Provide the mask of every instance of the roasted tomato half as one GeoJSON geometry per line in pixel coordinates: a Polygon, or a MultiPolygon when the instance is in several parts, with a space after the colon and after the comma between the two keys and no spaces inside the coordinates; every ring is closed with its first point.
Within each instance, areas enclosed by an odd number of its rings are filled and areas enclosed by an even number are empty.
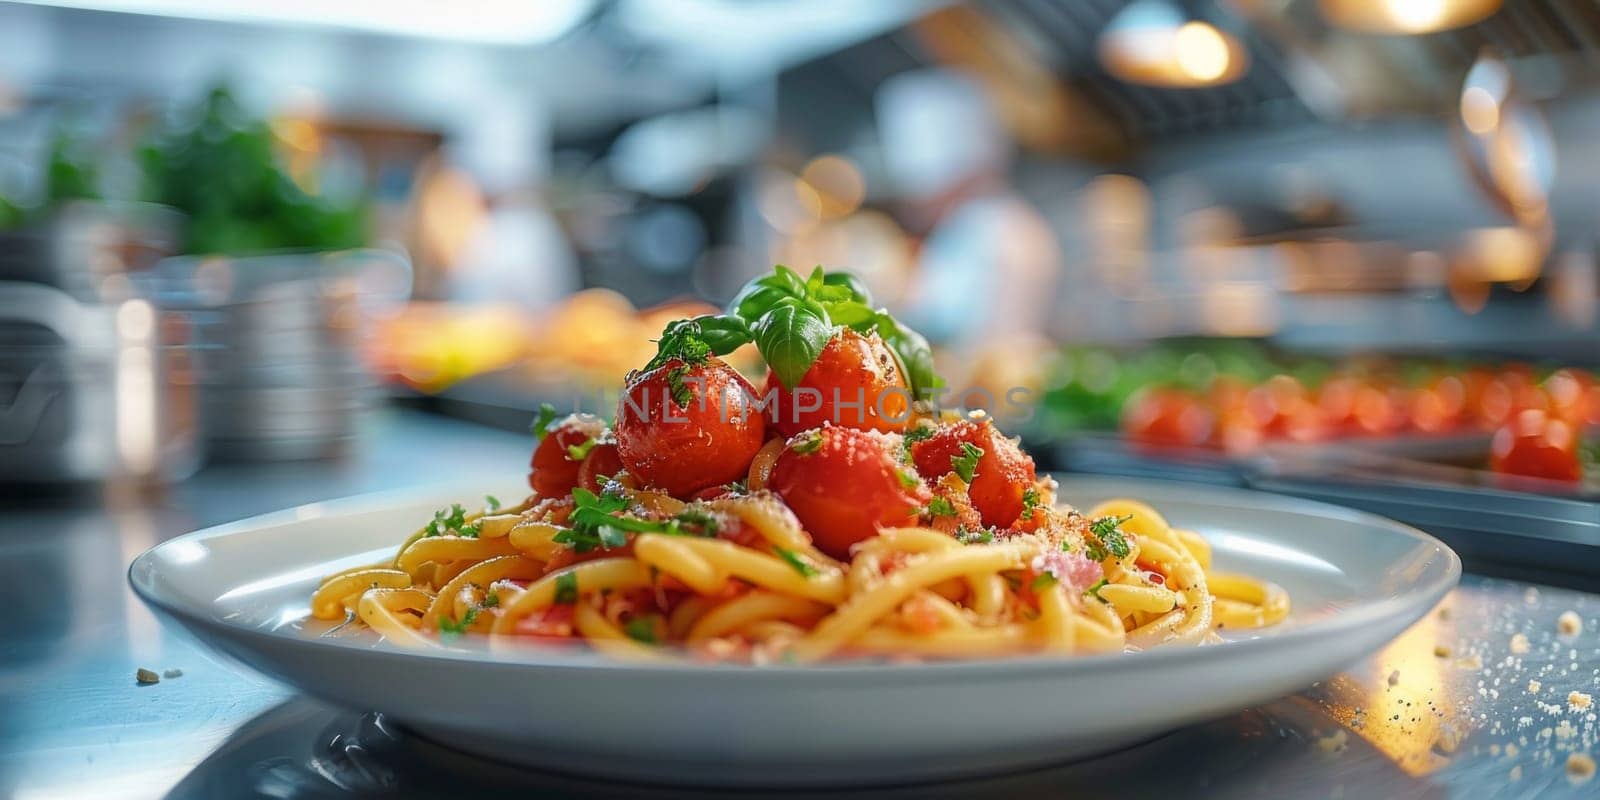
{"type": "Polygon", "coordinates": [[[765,421],[755,407],[756,392],[746,379],[717,357],[709,357],[695,365],[673,358],[655,369],[631,375],[618,406],[615,430],[620,463],[644,485],[659,488],[679,498],[687,498],[697,491],[744,478],[755,455],[766,439],[765,421]]]}
{"type": "Polygon", "coordinates": [[[550,425],[531,457],[529,483],[531,488],[542,497],[560,497],[568,495],[579,482],[579,473],[588,455],[601,445],[589,445],[589,441],[600,439],[605,431],[605,423],[597,416],[586,414],[573,414],[550,425]]]}
{"type": "Polygon", "coordinates": [[[829,425],[791,437],[772,470],[769,486],[796,515],[821,550],[837,558],[848,559],[851,545],[875,535],[880,528],[914,525],[932,495],[917,473],[898,459],[901,446],[899,436],[829,425]]]}
{"type": "Polygon", "coordinates": [[[927,438],[912,445],[912,456],[918,472],[930,481],[954,471],[969,483],[968,495],[986,525],[1004,528],[1012,525],[1023,511],[1025,492],[1037,482],[1034,460],[1023,452],[1015,441],[1002,435],[989,419],[964,420],[939,427],[927,438]]]}
{"type": "Polygon", "coordinates": [[[912,397],[905,375],[891,350],[876,333],[863,334],[845,327],[829,340],[814,363],[792,390],[784,387],[774,374],[768,375],[767,390],[774,398],[774,407],[768,413],[778,431],[786,437],[827,424],[864,430],[901,431],[907,428],[912,397]]]}

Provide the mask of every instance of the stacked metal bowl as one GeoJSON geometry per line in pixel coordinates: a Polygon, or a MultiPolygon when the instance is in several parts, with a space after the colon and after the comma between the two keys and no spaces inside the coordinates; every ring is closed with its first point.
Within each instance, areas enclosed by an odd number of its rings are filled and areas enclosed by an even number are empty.
{"type": "Polygon", "coordinates": [[[362,414],[376,398],[376,384],[363,366],[361,351],[371,315],[409,294],[410,269],[403,256],[378,249],[343,252],[170,259],[159,268],[161,304],[188,314],[199,346],[204,428],[212,454],[222,459],[265,460],[322,458],[341,455],[355,438],[362,414]]]}

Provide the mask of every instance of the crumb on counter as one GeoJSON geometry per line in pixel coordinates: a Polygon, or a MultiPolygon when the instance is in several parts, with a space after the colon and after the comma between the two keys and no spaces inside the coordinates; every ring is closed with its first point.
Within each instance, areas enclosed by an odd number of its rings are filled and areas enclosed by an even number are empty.
{"type": "Polygon", "coordinates": [[[1520,780],[1522,776],[1522,769],[1521,765],[1514,765],[1510,771],[1509,776],[1510,780],[1514,782],[1520,780]]]}
{"type": "Polygon", "coordinates": [[[149,685],[159,683],[160,679],[160,675],[152,670],[144,668],[137,668],[135,675],[136,682],[141,685],[149,685]]]}
{"type": "Polygon", "coordinates": [[[1477,653],[1471,653],[1461,657],[1456,660],[1455,665],[1459,668],[1465,670],[1474,671],[1482,669],[1483,665],[1483,661],[1481,655],[1477,653]]]}
{"type": "Polygon", "coordinates": [[[1536,679],[1529,679],[1527,686],[1528,693],[1538,693],[1542,688],[1542,683],[1536,679]]]}
{"type": "Polygon", "coordinates": [[[183,670],[176,668],[168,668],[162,673],[162,677],[169,679],[173,679],[183,676],[183,670]]]}
{"type": "Polygon", "coordinates": [[[1440,644],[1435,646],[1433,652],[1436,657],[1441,658],[1449,658],[1452,652],[1448,646],[1440,644]]]}
{"type": "Polygon", "coordinates": [[[1512,636],[1510,640],[1510,652],[1514,654],[1527,654],[1530,650],[1530,643],[1528,637],[1522,633],[1517,633],[1512,636]]]}
{"type": "Polygon", "coordinates": [[[1567,702],[1570,708],[1574,710],[1585,710],[1590,708],[1592,704],[1592,697],[1590,694],[1578,691],[1573,691],[1568,694],[1567,702]]]}
{"type": "Polygon", "coordinates": [[[1388,675],[1387,680],[1388,685],[1393,686],[1398,684],[1400,677],[1398,669],[1394,670],[1388,675]]]}
{"type": "Polygon", "coordinates": [[[1592,778],[1596,771],[1596,762],[1592,757],[1584,753],[1575,752],[1568,755],[1566,762],[1566,768],[1569,778],[1578,783],[1584,782],[1592,778]]]}
{"type": "Polygon", "coordinates": [[[1438,619],[1443,620],[1449,620],[1451,617],[1451,609],[1447,606],[1443,606],[1438,609],[1437,614],[1438,619]]]}
{"type": "Polygon", "coordinates": [[[1316,744],[1321,751],[1329,753],[1337,752],[1345,749],[1348,743],[1348,735],[1345,730],[1341,729],[1329,735],[1320,737],[1316,740],[1316,744]]]}
{"type": "Polygon", "coordinates": [[[1557,619],[1557,632],[1564,636],[1575,636],[1583,632],[1583,621],[1577,613],[1569,609],[1561,613],[1557,619]]]}

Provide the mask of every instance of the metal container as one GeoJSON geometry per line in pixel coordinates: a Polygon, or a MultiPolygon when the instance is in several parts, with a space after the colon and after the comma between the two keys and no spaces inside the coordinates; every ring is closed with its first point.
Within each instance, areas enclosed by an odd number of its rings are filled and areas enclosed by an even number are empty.
{"type": "Polygon", "coordinates": [[[183,320],[162,313],[146,300],[134,298],[111,304],[80,303],[58,288],[32,283],[0,282],[0,484],[50,484],[126,480],[156,483],[180,479],[195,470],[201,458],[200,415],[194,356],[183,320]]]}
{"type": "Polygon", "coordinates": [[[245,257],[182,257],[162,262],[151,279],[162,307],[183,314],[194,329],[201,357],[200,372],[206,436],[218,457],[246,460],[274,460],[330,457],[342,453],[353,439],[363,413],[377,396],[376,384],[361,359],[372,315],[406,298],[410,288],[410,268],[403,256],[378,249],[328,253],[283,254],[245,257]]]}
{"type": "Polygon", "coordinates": [[[83,303],[118,302],[127,296],[124,276],[148,269],[175,251],[182,215],[166,206],[143,203],[113,203],[79,201],[63,204],[37,225],[0,233],[0,281],[29,282],[57,288],[83,303]]]}

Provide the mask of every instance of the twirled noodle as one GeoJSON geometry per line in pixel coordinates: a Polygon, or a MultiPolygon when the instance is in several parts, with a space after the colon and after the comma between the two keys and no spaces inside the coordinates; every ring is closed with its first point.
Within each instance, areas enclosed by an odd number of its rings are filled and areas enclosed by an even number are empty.
{"type": "MultiPolygon", "coordinates": [[[[673,519],[689,511],[716,524],[699,533],[660,525],[622,534],[625,545],[577,547],[567,505],[525,501],[511,510],[459,516],[447,531],[429,525],[407,539],[391,562],[351,568],[327,577],[311,595],[311,615],[322,620],[355,619],[403,647],[438,647],[451,634],[486,634],[494,647],[515,646],[544,636],[577,637],[605,655],[634,659],[669,658],[672,643],[694,657],[806,663],[834,657],[976,658],[1025,653],[1080,654],[1209,642],[1215,628],[1247,629],[1280,623],[1289,613],[1289,597],[1279,586],[1242,575],[1212,571],[1212,549],[1198,533],[1173,527],[1150,506],[1130,499],[1106,501],[1084,514],[1047,506],[1030,530],[993,532],[975,541],[923,526],[888,528],[855,545],[845,562],[819,551],[793,514],[775,495],[760,490],[767,478],[759,456],[748,477],[752,492],[691,504],[617,480],[608,489],[634,520],[673,519]],[[1104,579],[1089,585],[1080,572],[1087,569],[1104,579]],[[727,539],[712,535],[719,530],[744,532],[727,539]],[[1063,573],[1063,558],[1077,565],[1063,573]]],[[[1053,499],[1053,483],[1043,482],[1041,496],[1053,499]]]]}

